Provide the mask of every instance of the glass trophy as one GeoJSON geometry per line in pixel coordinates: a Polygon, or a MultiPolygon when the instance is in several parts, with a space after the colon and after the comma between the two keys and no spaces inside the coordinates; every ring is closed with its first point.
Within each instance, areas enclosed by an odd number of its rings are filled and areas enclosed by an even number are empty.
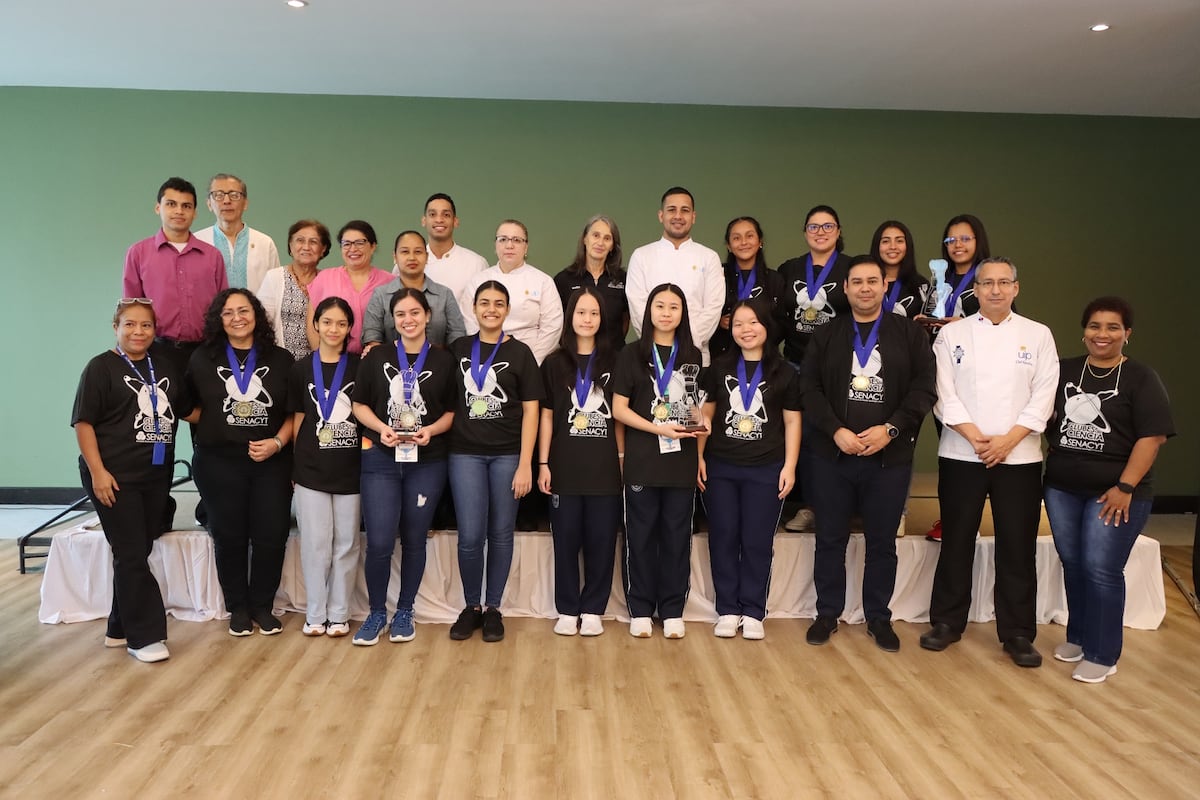
{"type": "Polygon", "coordinates": [[[933,284],[933,304],[929,316],[942,321],[954,310],[944,308],[952,293],[952,289],[945,279],[949,263],[944,259],[932,259],[929,263],[933,284]]]}
{"type": "Polygon", "coordinates": [[[684,390],[680,403],[684,409],[679,424],[687,432],[701,432],[706,430],[702,412],[702,407],[706,398],[706,393],[698,387],[699,365],[685,364],[678,369],[683,378],[684,390]]]}

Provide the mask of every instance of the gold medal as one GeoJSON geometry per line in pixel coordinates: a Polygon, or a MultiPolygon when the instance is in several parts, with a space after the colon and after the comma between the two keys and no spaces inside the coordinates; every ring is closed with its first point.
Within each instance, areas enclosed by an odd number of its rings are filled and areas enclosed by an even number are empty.
{"type": "Polygon", "coordinates": [[[488,411],[488,405],[486,400],[481,397],[478,397],[471,402],[469,412],[471,417],[481,417],[488,411]]]}
{"type": "Polygon", "coordinates": [[[317,437],[320,443],[324,444],[328,444],[332,442],[334,438],[334,433],[332,428],[329,424],[325,424],[318,432],[317,437]]]}
{"type": "Polygon", "coordinates": [[[852,388],[858,391],[866,391],[870,386],[870,379],[864,375],[855,375],[851,381],[852,388]]]}
{"type": "Polygon", "coordinates": [[[738,420],[737,427],[738,431],[743,434],[749,434],[753,429],[753,422],[751,418],[747,417],[743,417],[738,420]]]}
{"type": "Polygon", "coordinates": [[[574,415],[573,424],[574,428],[578,430],[584,430],[588,427],[589,423],[587,415],[584,412],[580,411],[574,415]]]}
{"type": "Polygon", "coordinates": [[[414,412],[407,410],[400,414],[399,422],[402,429],[408,430],[417,427],[417,418],[414,412]]]}
{"type": "Polygon", "coordinates": [[[667,420],[670,415],[670,404],[664,401],[660,401],[653,409],[653,415],[656,420],[663,421],[667,420]]]}
{"type": "Polygon", "coordinates": [[[818,313],[817,309],[809,307],[805,309],[803,313],[803,319],[808,322],[815,322],[818,317],[818,313]]]}
{"type": "Polygon", "coordinates": [[[233,406],[233,415],[240,418],[250,417],[253,412],[253,404],[248,401],[236,401],[233,406]]]}

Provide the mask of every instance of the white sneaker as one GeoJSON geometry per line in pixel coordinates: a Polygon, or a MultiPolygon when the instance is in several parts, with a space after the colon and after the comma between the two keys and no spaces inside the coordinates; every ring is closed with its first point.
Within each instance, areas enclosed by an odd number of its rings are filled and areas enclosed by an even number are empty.
{"type": "Polygon", "coordinates": [[[163,642],[155,642],[138,649],[127,648],[127,652],[141,662],[146,663],[151,663],[163,661],[169,659],[169,652],[163,642]]]}
{"type": "Polygon", "coordinates": [[[326,633],[326,627],[324,623],[319,623],[311,624],[306,622],[302,628],[302,633],[303,635],[312,637],[321,636],[326,633]]]}
{"type": "Polygon", "coordinates": [[[765,633],[762,621],[748,616],[743,616],[741,620],[742,632],[743,639],[750,640],[761,640],[765,638],[765,633]]]}
{"type": "Polygon", "coordinates": [[[582,614],[579,632],[581,636],[599,636],[604,632],[601,615],[593,614],[582,614]]]}
{"type": "Polygon", "coordinates": [[[350,631],[350,625],[346,622],[330,622],[323,632],[328,636],[335,638],[343,637],[349,635],[350,631]]]}
{"type": "Polygon", "coordinates": [[[670,618],[663,621],[664,636],[668,639],[680,639],[684,638],[686,632],[684,622],[682,618],[670,618]]]}
{"type": "Polygon", "coordinates": [[[107,648],[114,648],[127,647],[127,640],[124,638],[117,638],[106,636],[104,638],[104,646],[107,648]]]}
{"type": "Polygon", "coordinates": [[[714,635],[719,638],[734,638],[736,635],[740,619],[738,615],[721,615],[714,627],[714,635]]]}
{"type": "Polygon", "coordinates": [[[651,617],[636,617],[631,619],[629,633],[636,638],[651,638],[653,629],[651,617]]]}
{"type": "Polygon", "coordinates": [[[578,617],[560,614],[553,630],[555,634],[566,636],[574,636],[577,632],[578,617]]]}
{"type": "Polygon", "coordinates": [[[785,530],[794,532],[811,533],[815,532],[815,515],[813,511],[805,508],[801,508],[792,519],[785,524],[785,530]]]}

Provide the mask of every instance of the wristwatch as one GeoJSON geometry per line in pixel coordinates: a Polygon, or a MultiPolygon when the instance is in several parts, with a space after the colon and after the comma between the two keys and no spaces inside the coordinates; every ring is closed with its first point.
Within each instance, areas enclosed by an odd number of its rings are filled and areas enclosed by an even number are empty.
{"type": "Polygon", "coordinates": [[[1128,483],[1122,482],[1119,481],[1116,485],[1119,490],[1123,493],[1128,494],[1133,494],[1135,490],[1134,486],[1128,483]]]}
{"type": "Polygon", "coordinates": [[[899,436],[900,430],[895,426],[890,423],[884,423],[885,429],[890,439],[894,439],[899,436]]]}

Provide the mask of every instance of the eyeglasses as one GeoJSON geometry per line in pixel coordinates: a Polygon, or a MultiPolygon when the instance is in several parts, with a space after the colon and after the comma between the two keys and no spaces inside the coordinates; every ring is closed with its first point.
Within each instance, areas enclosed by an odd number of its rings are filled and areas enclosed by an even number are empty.
{"type": "Polygon", "coordinates": [[[952,246],[957,243],[960,243],[966,245],[975,241],[975,237],[970,235],[957,236],[959,237],[952,236],[946,237],[943,241],[945,245],[952,246]]]}
{"type": "Polygon", "coordinates": [[[229,309],[223,310],[220,315],[223,320],[229,320],[240,317],[251,317],[253,314],[253,309],[246,307],[247,308],[229,309]]]}
{"type": "Polygon", "coordinates": [[[129,298],[123,298],[119,299],[118,304],[120,306],[128,306],[134,304],[138,304],[148,306],[152,306],[153,302],[151,299],[142,297],[131,297],[129,298]]]}
{"type": "Polygon", "coordinates": [[[291,239],[291,243],[296,246],[303,246],[307,245],[313,247],[319,247],[323,244],[321,240],[316,238],[306,238],[297,236],[291,239]]]}
{"type": "Polygon", "coordinates": [[[218,201],[222,201],[227,198],[233,201],[237,201],[242,199],[246,196],[244,192],[238,191],[212,191],[208,194],[210,198],[218,201]]]}
{"type": "Polygon", "coordinates": [[[975,282],[976,289],[981,289],[985,291],[989,291],[994,288],[998,288],[1005,290],[1012,288],[1017,282],[1012,279],[989,279],[975,282]]]}
{"type": "Polygon", "coordinates": [[[518,246],[526,244],[528,240],[525,238],[519,237],[497,236],[495,240],[497,244],[502,245],[508,244],[510,242],[518,246]]]}
{"type": "Polygon", "coordinates": [[[835,222],[818,223],[812,223],[805,225],[805,232],[812,234],[819,232],[831,233],[839,227],[835,222]]]}
{"type": "Polygon", "coordinates": [[[342,240],[340,243],[341,248],[345,250],[354,249],[363,249],[370,243],[365,239],[358,239],[356,240],[342,240]]]}

